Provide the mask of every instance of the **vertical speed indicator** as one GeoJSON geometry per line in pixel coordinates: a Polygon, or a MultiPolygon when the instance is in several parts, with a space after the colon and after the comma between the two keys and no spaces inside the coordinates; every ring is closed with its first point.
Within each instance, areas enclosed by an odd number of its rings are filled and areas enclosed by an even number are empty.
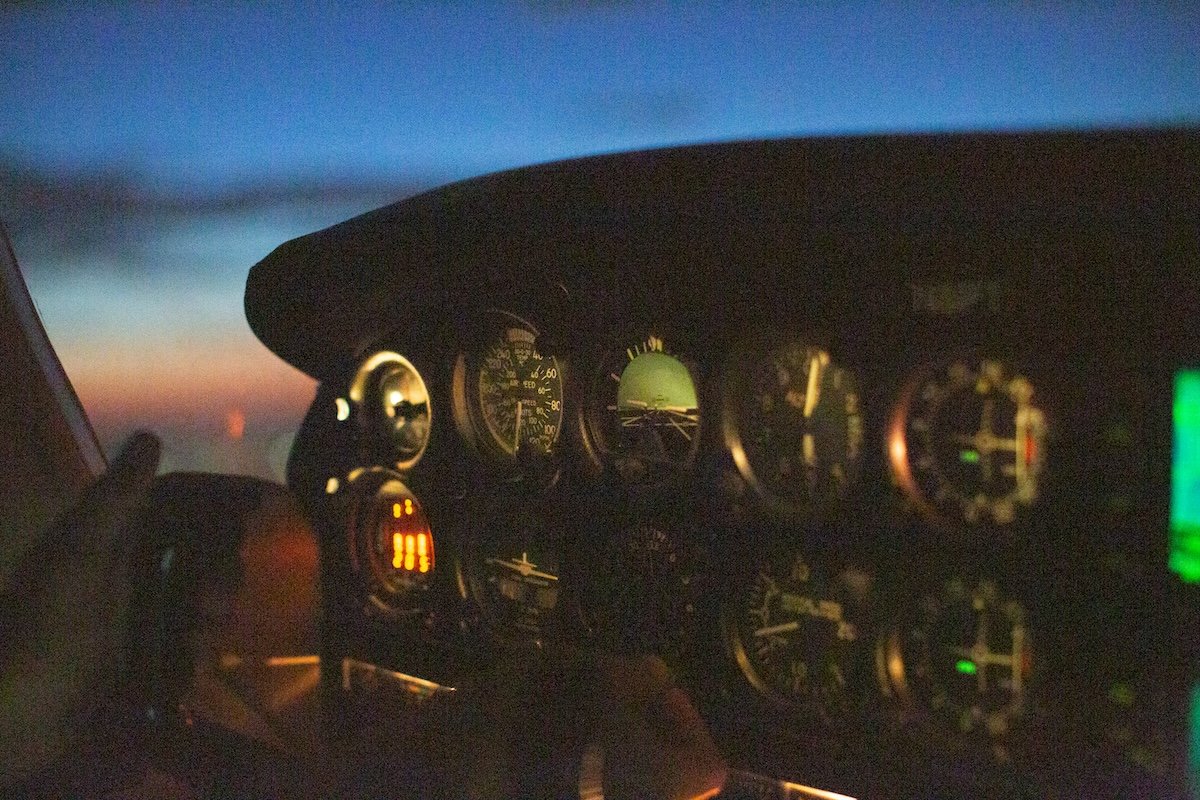
{"type": "Polygon", "coordinates": [[[775,548],[761,562],[753,579],[736,594],[727,614],[727,629],[734,657],[752,686],[776,703],[794,710],[815,711],[827,722],[841,721],[861,711],[878,690],[874,675],[874,637],[870,604],[872,577],[855,566],[833,571],[792,548],[775,548]]]}

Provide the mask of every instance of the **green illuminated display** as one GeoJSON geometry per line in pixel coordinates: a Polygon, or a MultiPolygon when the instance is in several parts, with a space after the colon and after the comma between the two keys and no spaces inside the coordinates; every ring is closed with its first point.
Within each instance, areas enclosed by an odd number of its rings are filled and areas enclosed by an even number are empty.
{"type": "Polygon", "coordinates": [[[972,661],[966,659],[957,661],[955,667],[958,672],[965,675],[975,675],[978,670],[977,665],[972,661]]]}
{"type": "Polygon", "coordinates": [[[677,359],[665,353],[652,351],[642,353],[632,360],[621,374],[618,388],[617,405],[619,410],[654,410],[683,412],[694,411],[698,405],[695,387],[687,368],[677,359]]]}
{"type": "Polygon", "coordinates": [[[1200,369],[1180,371],[1176,376],[1173,412],[1174,430],[1170,526],[1171,544],[1169,567],[1186,583],[1200,583],[1200,369]]]}

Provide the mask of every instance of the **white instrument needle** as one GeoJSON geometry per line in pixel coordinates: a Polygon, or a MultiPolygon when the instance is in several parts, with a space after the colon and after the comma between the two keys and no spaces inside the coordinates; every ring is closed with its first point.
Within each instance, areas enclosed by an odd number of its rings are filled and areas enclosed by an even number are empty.
{"type": "Polygon", "coordinates": [[[519,400],[517,402],[516,409],[514,429],[513,451],[516,452],[519,447],[520,439],[520,431],[522,416],[523,401],[519,400]]]}

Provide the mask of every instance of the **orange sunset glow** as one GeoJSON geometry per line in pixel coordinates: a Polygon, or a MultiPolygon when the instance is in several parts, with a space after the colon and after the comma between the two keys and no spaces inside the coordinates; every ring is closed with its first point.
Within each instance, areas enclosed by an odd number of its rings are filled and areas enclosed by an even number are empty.
{"type": "Polygon", "coordinates": [[[268,351],[247,330],[227,332],[212,340],[151,339],[119,345],[101,340],[66,338],[55,342],[65,368],[87,412],[95,424],[171,422],[231,431],[230,409],[240,409],[243,417],[238,427],[245,432],[255,424],[281,417],[299,419],[313,398],[315,382],[268,351]]]}
{"type": "Polygon", "coordinates": [[[316,382],[270,353],[245,326],[206,339],[167,334],[123,341],[82,335],[45,320],[66,371],[106,451],[112,453],[134,430],[151,430],[163,440],[163,470],[193,470],[247,474],[281,482],[289,444],[315,394],[316,382]]]}

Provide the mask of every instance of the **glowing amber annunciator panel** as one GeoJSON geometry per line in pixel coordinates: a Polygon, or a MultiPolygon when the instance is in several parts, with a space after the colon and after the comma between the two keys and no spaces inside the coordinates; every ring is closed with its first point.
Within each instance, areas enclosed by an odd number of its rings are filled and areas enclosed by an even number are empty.
{"type": "Polygon", "coordinates": [[[434,567],[434,550],[432,533],[419,504],[411,497],[396,498],[391,504],[391,515],[384,522],[390,540],[391,564],[393,569],[411,573],[428,574],[434,567]]]}

